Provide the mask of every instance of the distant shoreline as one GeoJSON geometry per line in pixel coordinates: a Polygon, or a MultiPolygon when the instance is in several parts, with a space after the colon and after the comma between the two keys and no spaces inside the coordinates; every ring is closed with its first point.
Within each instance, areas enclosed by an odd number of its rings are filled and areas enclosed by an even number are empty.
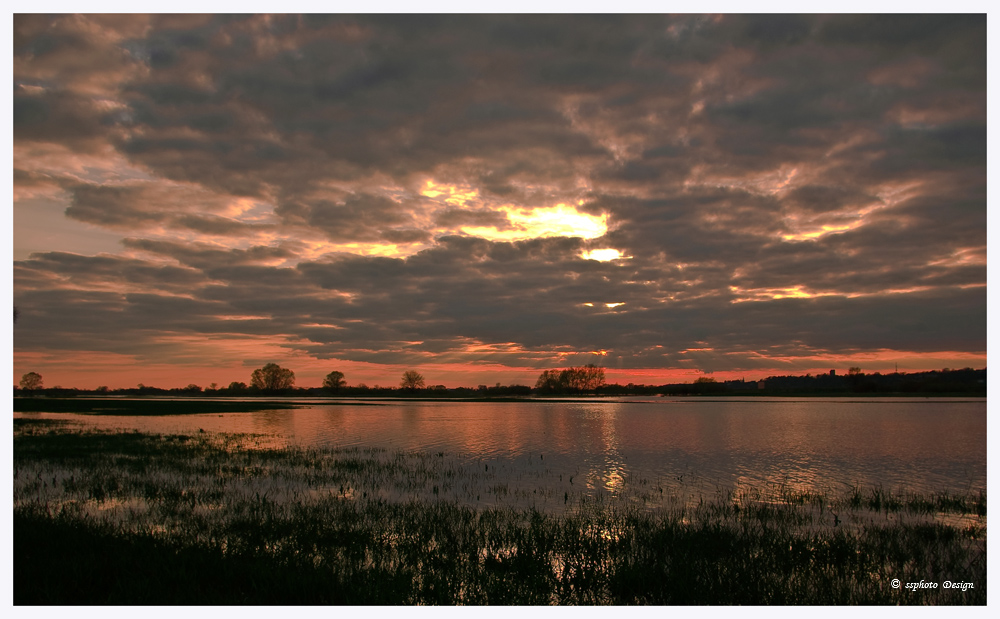
{"type": "Polygon", "coordinates": [[[295,387],[293,382],[281,387],[264,388],[259,384],[231,383],[228,387],[216,388],[214,383],[208,389],[192,384],[182,388],[160,388],[141,384],[137,387],[112,389],[105,387],[88,389],[53,387],[41,388],[39,375],[34,388],[14,387],[13,396],[82,397],[114,398],[152,396],[156,397],[239,398],[353,398],[357,399],[384,398],[436,401],[441,400],[484,401],[538,399],[553,401],[562,398],[597,397],[669,397],[702,396],[731,398],[735,396],[762,397],[987,397],[987,369],[963,369],[891,374],[862,373],[855,368],[845,375],[834,372],[801,376],[771,376],[757,381],[735,380],[718,381],[709,376],[703,376],[691,383],[677,383],[657,385],[604,383],[603,368],[587,366],[561,371],[558,380],[553,379],[554,370],[544,372],[534,387],[519,384],[470,387],[418,386],[406,387],[350,385],[315,387],[295,387]],[[591,370],[599,375],[591,381],[563,379],[563,375],[573,372],[584,375],[591,370]]]}
{"type": "MultiPolygon", "coordinates": [[[[653,396],[590,395],[573,398],[553,396],[464,398],[458,397],[411,397],[353,396],[343,397],[343,401],[315,401],[318,396],[296,395],[264,397],[204,396],[196,397],[175,395],[99,397],[87,395],[65,397],[13,397],[13,413],[69,413],[99,415],[174,415],[220,413],[253,412],[264,410],[305,408],[311,405],[336,406],[380,406],[380,401],[386,403],[402,401],[417,402],[509,402],[574,403],[594,398],[614,403],[616,398],[631,397],[657,397],[653,396]],[[197,402],[196,408],[189,405],[193,402],[197,402]]],[[[716,399],[735,401],[752,401],[761,397],[804,398],[833,397],[846,401],[903,397],[935,400],[948,397],[968,398],[972,401],[986,400],[986,396],[965,393],[893,394],[737,394],[670,395],[662,397],[710,401],[716,399]]]]}

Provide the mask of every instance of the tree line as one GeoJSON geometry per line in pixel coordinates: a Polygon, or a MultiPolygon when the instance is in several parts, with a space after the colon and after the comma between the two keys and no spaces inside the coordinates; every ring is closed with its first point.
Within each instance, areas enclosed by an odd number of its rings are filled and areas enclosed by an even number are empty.
{"type": "Polygon", "coordinates": [[[343,371],[332,371],[325,376],[319,389],[295,387],[295,373],[273,362],[251,372],[249,384],[235,380],[223,388],[214,383],[205,388],[192,383],[182,388],[164,389],[140,384],[136,387],[112,390],[105,386],[93,390],[45,388],[42,376],[35,371],[24,374],[14,392],[21,395],[45,394],[70,396],[79,393],[134,395],[171,395],[245,396],[262,395],[310,395],[381,396],[422,395],[434,397],[516,397],[566,394],[672,396],[697,395],[832,395],[853,393],[872,394],[887,393],[910,394],[986,394],[986,369],[975,370],[971,368],[911,373],[867,374],[853,366],[846,375],[827,374],[798,376],[772,376],[759,381],[728,380],[722,381],[703,376],[690,383],[679,383],[660,385],[606,384],[604,368],[593,365],[542,371],[533,387],[524,384],[447,388],[443,385],[428,385],[423,375],[412,369],[403,373],[397,386],[368,386],[363,383],[348,385],[343,371]]]}
{"type": "MultiPolygon", "coordinates": [[[[214,383],[205,389],[193,383],[184,388],[164,389],[147,386],[141,383],[135,388],[116,389],[113,393],[136,394],[173,393],[190,394],[234,395],[315,393],[315,388],[295,388],[295,372],[273,362],[252,371],[249,384],[235,380],[225,387],[221,387],[214,383]]],[[[343,372],[334,370],[325,376],[320,389],[325,392],[358,394],[388,391],[410,393],[429,391],[437,394],[456,391],[488,396],[505,395],[530,395],[533,391],[530,387],[522,385],[501,386],[498,382],[493,388],[481,385],[475,389],[461,388],[450,390],[442,385],[427,386],[424,376],[415,370],[406,370],[402,375],[398,387],[382,387],[378,385],[371,388],[362,383],[349,387],[343,372]]],[[[561,370],[545,370],[537,380],[534,391],[541,393],[571,393],[594,392],[605,384],[604,369],[591,364],[583,367],[573,367],[561,370]]],[[[29,393],[48,391],[72,392],[81,390],[57,388],[44,389],[42,376],[34,371],[22,376],[17,390],[29,393]]],[[[94,390],[99,393],[109,393],[113,391],[103,385],[94,390]]]]}
{"type": "MultiPolygon", "coordinates": [[[[251,372],[250,384],[234,380],[226,387],[219,387],[215,382],[205,389],[193,383],[184,388],[162,389],[147,386],[141,383],[134,389],[129,388],[113,390],[117,393],[139,392],[143,394],[150,393],[213,393],[222,395],[273,394],[288,394],[294,391],[315,391],[311,389],[296,389],[294,372],[275,363],[269,363],[251,372]]],[[[23,375],[16,389],[25,392],[58,391],[81,391],[76,389],[66,389],[57,386],[50,389],[45,389],[42,376],[36,372],[29,372],[23,375]]],[[[408,370],[403,373],[399,386],[400,391],[414,392],[426,388],[426,380],[420,373],[413,370],[408,370]]],[[[338,392],[348,387],[342,371],[332,371],[323,378],[322,390],[338,392]]],[[[94,390],[100,393],[109,393],[113,391],[104,385],[94,390]]],[[[367,386],[360,384],[354,389],[367,390],[367,386]]],[[[376,385],[375,390],[385,390],[376,385]]]]}

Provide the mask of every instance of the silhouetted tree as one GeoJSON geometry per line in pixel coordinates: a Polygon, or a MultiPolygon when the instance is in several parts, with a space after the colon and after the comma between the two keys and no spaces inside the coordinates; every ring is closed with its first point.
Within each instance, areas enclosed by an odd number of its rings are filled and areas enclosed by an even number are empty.
{"type": "Polygon", "coordinates": [[[294,374],[291,370],[281,367],[274,363],[268,363],[262,368],[253,371],[251,378],[251,385],[259,389],[267,391],[282,390],[290,388],[294,385],[294,374]]]}
{"type": "Polygon", "coordinates": [[[322,387],[333,391],[337,391],[346,385],[345,375],[339,371],[332,371],[324,378],[322,387]]]}
{"type": "Polygon", "coordinates": [[[605,379],[605,370],[592,364],[586,366],[582,367],[572,367],[564,371],[565,377],[563,381],[568,388],[583,391],[593,391],[604,385],[605,379]]]}
{"type": "Polygon", "coordinates": [[[425,387],[425,381],[423,376],[414,370],[407,370],[403,375],[400,385],[401,388],[412,391],[425,387]]]}
{"type": "Polygon", "coordinates": [[[562,389],[561,374],[559,370],[545,370],[538,378],[535,385],[535,389],[547,392],[555,392],[562,389]]]}
{"type": "Polygon", "coordinates": [[[247,387],[246,383],[234,381],[228,385],[228,390],[233,391],[246,391],[247,387]]]}
{"type": "Polygon", "coordinates": [[[702,376],[693,381],[692,393],[701,394],[719,393],[725,391],[726,387],[724,383],[719,383],[714,377],[702,376]]]}
{"type": "Polygon", "coordinates": [[[605,384],[605,369],[591,364],[581,367],[571,367],[562,371],[556,370],[546,370],[541,374],[536,382],[535,389],[545,392],[578,391],[594,391],[605,384]]]}
{"type": "Polygon", "coordinates": [[[20,381],[20,389],[31,391],[43,388],[42,387],[42,376],[35,372],[30,372],[23,375],[20,381]]]}

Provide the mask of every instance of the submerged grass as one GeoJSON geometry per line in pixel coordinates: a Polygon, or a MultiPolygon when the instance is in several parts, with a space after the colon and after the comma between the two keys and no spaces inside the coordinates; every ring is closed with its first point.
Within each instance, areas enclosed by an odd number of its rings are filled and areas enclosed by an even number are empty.
{"type": "Polygon", "coordinates": [[[82,431],[65,425],[14,422],[14,603],[27,604],[986,604],[985,495],[904,496],[857,488],[835,497],[779,489],[726,491],[711,500],[646,511],[634,502],[616,502],[579,494],[563,514],[504,504],[520,491],[492,479],[489,465],[472,466],[448,455],[353,449],[272,449],[266,436],[209,434],[169,436],[138,433],[82,431]],[[494,486],[497,497],[492,507],[479,506],[471,497],[494,486]],[[937,589],[907,590],[906,582],[939,582],[937,589]],[[942,587],[944,581],[974,583],[966,590],[942,587]]]}

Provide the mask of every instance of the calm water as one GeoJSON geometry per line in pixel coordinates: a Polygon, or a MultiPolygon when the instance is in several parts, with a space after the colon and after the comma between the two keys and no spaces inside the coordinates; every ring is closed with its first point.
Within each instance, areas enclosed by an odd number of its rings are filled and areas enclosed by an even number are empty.
{"type": "Polygon", "coordinates": [[[18,414],[14,416],[70,419],[94,427],[135,429],[164,433],[193,433],[202,430],[276,435],[281,444],[333,447],[372,447],[448,454],[474,466],[493,467],[506,481],[557,486],[572,484],[574,489],[613,493],[628,481],[695,492],[749,485],[783,484],[802,490],[841,492],[853,484],[916,492],[986,490],[986,399],[778,399],[626,399],[607,400],[488,402],[447,402],[311,400],[309,409],[160,417],[94,416],[59,414],[18,414]]]}

